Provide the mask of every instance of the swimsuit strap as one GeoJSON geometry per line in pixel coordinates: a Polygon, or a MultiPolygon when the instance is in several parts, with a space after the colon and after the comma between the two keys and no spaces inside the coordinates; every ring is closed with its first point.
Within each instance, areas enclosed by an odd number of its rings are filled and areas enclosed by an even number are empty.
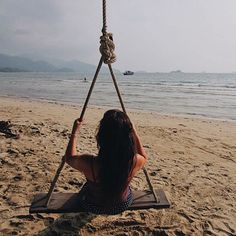
{"type": "Polygon", "coordinates": [[[94,159],[94,157],[92,157],[91,160],[91,167],[93,179],[94,182],[96,183],[95,173],[94,168],[94,163],[93,165],[94,159]]]}

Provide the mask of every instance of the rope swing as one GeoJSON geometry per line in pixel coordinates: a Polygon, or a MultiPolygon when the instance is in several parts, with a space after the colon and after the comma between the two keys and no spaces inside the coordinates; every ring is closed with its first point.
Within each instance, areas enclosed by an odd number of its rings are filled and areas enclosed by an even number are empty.
{"type": "MultiPolygon", "coordinates": [[[[84,104],[80,116],[79,120],[82,121],[89,101],[94,86],[98,75],[100,70],[103,63],[107,64],[114,84],[117,93],[123,112],[126,113],[126,112],[118,86],[116,82],[116,81],[111,64],[115,62],[116,60],[116,56],[114,52],[115,48],[115,45],[113,41],[113,37],[112,33],[108,33],[107,31],[106,10],[106,0],[103,0],[103,22],[102,35],[100,38],[100,46],[99,50],[101,54],[101,57],[99,62],[89,90],[84,104]]],[[[66,160],[65,156],[63,156],[60,164],[57,170],[48,192],[47,195],[45,206],[47,207],[49,203],[54,189],[57,181],[62,170],[65,164],[66,160]]],[[[156,194],[149,177],[147,170],[143,166],[143,170],[147,180],[150,189],[154,197],[156,202],[160,201],[156,194]]]]}

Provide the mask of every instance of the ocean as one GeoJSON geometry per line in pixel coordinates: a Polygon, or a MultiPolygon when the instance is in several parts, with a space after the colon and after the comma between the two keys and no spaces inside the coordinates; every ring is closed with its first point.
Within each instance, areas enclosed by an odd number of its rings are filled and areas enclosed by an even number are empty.
{"type": "MultiPolygon", "coordinates": [[[[174,73],[136,73],[130,76],[125,76],[121,74],[116,74],[116,79],[126,108],[157,112],[163,114],[199,116],[221,119],[236,120],[236,74],[191,73],[172,72],[174,73]]],[[[39,99],[64,103],[83,105],[94,74],[66,73],[33,73],[29,72],[25,73],[0,73],[0,96],[10,96],[34,99],[39,99]],[[86,82],[83,81],[86,76],[86,82]]],[[[88,105],[103,106],[114,108],[121,108],[110,74],[99,74],[88,105]]]]}

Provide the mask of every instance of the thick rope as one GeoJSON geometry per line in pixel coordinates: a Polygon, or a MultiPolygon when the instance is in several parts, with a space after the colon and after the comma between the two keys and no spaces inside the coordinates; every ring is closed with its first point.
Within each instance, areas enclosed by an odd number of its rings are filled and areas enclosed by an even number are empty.
{"type": "Polygon", "coordinates": [[[107,28],[106,15],[106,0],[103,0],[103,10],[102,8],[103,12],[103,24],[102,33],[105,34],[106,34],[107,30],[106,32],[107,28]]]}
{"type": "Polygon", "coordinates": [[[103,58],[103,62],[106,64],[111,64],[115,62],[116,60],[116,56],[114,52],[115,48],[115,44],[113,42],[113,38],[112,33],[104,33],[100,38],[100,49],[99,47],[100,53],[101,53],[103,58]]]}
{"type": "MultiPolygon", "coordinates": [[[[123,102],[122,99],[118,86],[116,81],[115,76],[113,72],[112,68],[110,64],[108,64],[108,65],[112,79],[118,96],[123,112],[126,113],[125,107],[123,102]]],[[[145,167],[142,168],[145,175],[146,179],[148,183],[149,188],[153,194],[154,197],[156,202],[159,203],[160,201],[160,200],[156,193],[151,181],[148,173],[145,167]]]]}
{"type": "Polygon", "coordinates": [[[113,82],[114,85],[119,99],[123,112],[126,113],[126,110],[122,99],[121,94],[118,87],[115,77],[114,73],[112,69],[111,64],[108,64],[108,65],[110,72],[113,82]]]}
{"type": "MultiPolygon", "coordinates": [[[[66,162],[66,160],[65,156],[63,156],[60,164],[58,168],[51,184],[48,192],[47,197],[45,204],[47,207],[49,203],[53,192],[57,181],[64,166],[66,162]]],[[[97,67],[97,69],[94,76],[92,83],[89,90],[83,107],[79,120],[82,120],[86,110],[87,106],[88,103],[93,89],[97,78],[102,65],[103,60],[102,57],[101,58],[97,67]]]]}
{"type": "Polygon", "coordinates": [[[99,47],[100,53],[101,53],[103,58],[103,62],[106,64],[111,64],[115,62],[116,60],[116,56],[114,52],[115,48],[115,45],[113,41],[113,37],[112,33],[107,33],[107,29],[106,12],[106,0],[103,0],[103,26],[102,31],[103,35],[100,38],[100,49],[99,47]]]}

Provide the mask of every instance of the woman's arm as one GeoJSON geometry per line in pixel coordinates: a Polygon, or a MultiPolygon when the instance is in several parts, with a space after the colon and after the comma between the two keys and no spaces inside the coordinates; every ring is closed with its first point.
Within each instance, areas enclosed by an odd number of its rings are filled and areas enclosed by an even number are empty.
{"type": "Polygon", "coordinates": [[[66,163],[72,167],[82,172],[86,173],[88,168],[89,161],[88,161],[91,156],[92,155],[84,154],[80,154],[78,153],[76,148],[78,139],[79,131],[82,124],[82,123],[83,122],[78,119],[77,118],[74,122],[71,134],[70,139],[68,143],[67,148],[65,153],[66,163]]]}
{"type": "Polygon", "coordinates": [[[77,152],[76,147],[78,138],[79,130],[82,124],[82,123],[83,122],[78,119],[77,118],[74,122],[72,130],[65,154],[66,158],[75,156],[76,154],[77,156],[77,152]]]}
{"type": "Polygon", "coordinates": [[[80,154],[78,153],[76,148],[77,144],[79,131],[82,124],[82,123],[83,122],[78,119],[76,119],[73,125],[73,126],[69,142],[68,143],[65,155],[66,161],[66,163],[72,167],[73,168],[83,173],[88,180],[94,181],[93,172],[92,174],[91,168],[91,164],[93,160],[94,156],[89,154],[80,154]]]}
{"type": "Polygon", "coordinates": [[[131,173],[131,178],[136,175],[136,174],[145,164],[147,160],[147,156],[145,151],[142,145],[141,140],[134,126],[133,125],[134,137],[136,145],[136,152],[137,150],[136,156],[136,160],[135,165],[131,173]]]}
{"type": "Polygon", "coordinates": [[[138,134],[137,133],[137,132],[134,126],[133,125],[134,136],[137,150],[137,154],[138,154],[145,158],[146,160],[147,158],[147,156],[145,151],[141,142],[141,140],[138,134]]]}

